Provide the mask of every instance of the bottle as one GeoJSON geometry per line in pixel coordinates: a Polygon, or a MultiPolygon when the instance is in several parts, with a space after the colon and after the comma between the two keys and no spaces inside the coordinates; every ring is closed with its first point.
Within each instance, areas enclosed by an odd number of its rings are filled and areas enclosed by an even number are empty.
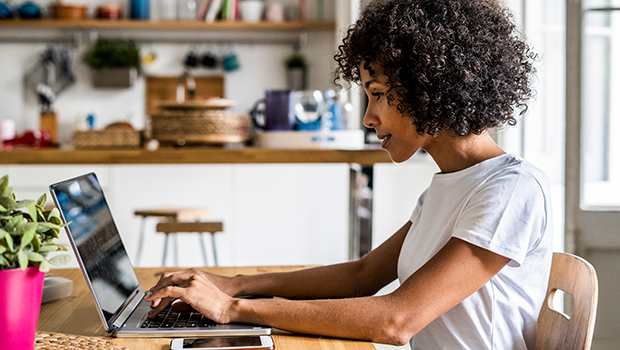
{"type": "Polygon", "coordinates": [[[87,126],[88,130],[94,130],[95,128],[95,116],[93,113],[89,113],[86,119],[87,123],[87,126]]]}
{"type": "Polygon", "coordinates": [[[175,0],[159,0],[159,18],[163,20],[176,20],[177,18],[177,1],[175,0]]]}
{"type": "Polygon", "coordinates": [[[177,18],[180,20],[196,20],[197,9],[197,5],[196,0],[177,0],[177,18]]]}
{"type": "Polygon", "coordinates": [[[149,0],[130,0],[130,14],[132,19],[144,20],[148,20],[150,17],[150,11],[149,0]]]}

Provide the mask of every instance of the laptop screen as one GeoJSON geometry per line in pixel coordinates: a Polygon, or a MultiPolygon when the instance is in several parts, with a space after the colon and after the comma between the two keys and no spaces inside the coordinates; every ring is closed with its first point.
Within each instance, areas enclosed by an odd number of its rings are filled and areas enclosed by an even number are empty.
{"type": "Polygon", "coordinates": [[[128,297],[132,295],[139,286],[139,282],[112,217],[101,187],[94,173],[90,173],[79,177],[51,185],[50,189],[65,221],[70,223],[66,229],[84,271],[107,325],[111,321],[124,305],[128,297]]]}

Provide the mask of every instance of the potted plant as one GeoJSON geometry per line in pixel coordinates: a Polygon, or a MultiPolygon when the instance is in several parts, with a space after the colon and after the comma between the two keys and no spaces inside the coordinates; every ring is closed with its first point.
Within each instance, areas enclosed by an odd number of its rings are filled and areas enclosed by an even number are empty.
{"type": "Polygon", "coordinates": [[[306,87],[306,75],[307,65],[305,57],[300,54],[296,53],[286,58],[285,63],[286,70],[287,88],[290,90],[304,90],[306,87]]]}
{"type": "Polygon", "coordinates": [[[94,44],[88,48],[83,57],[84,62],[93,70],[92,78],[92,82],[95,87],[131,87],[137,78],[140,66],[140,48],[130,41],[116,40],[99,40],[94,44]]]}
{"type": "Polygon", "coordinates": [[[48,198],[44,193],[36,202],[32,200],[16,200],[12,188],[8,186],[8,174],[0,179],[0,349],[33,349],[40,306],[45,272],[49,270],[49,264],[58,265],[64,264],[70,259],[70,255],[58,255],[48,259],[48,254],[57,251],[66,251],[66,246],[54,242],[63,226],[58,209],[45,210],[44,206],[48,198]]]}

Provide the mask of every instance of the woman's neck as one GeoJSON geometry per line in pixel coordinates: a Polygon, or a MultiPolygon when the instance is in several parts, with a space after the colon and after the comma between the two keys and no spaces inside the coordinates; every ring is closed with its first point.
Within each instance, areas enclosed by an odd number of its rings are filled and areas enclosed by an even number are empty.
{"type": "Polygon", "coordinates": [[[486,131],[479,135],[471,135],[464,137],[454,137],[443,133],[432,139],[423,147],[434,159],[442,173],[449,173],[459,171],[465,169],[488,159],[496,157],[505,153],[495,142],[486,131]]]}

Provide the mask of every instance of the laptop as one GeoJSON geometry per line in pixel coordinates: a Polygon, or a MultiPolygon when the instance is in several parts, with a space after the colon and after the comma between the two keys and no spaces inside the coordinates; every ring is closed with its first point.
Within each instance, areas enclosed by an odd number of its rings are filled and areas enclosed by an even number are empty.
{"type": "Polygon", "coordinates": [[[147,314],[151,308],[150,303],[144,300],[145,294],[140,287],[138,279],[113,219],[99,181],[93,172],[75,178],[50,185],[50,192],[64,222],[71,222],[65,229],[89,288],[93,296],[104,327],[112,336],[121,337],[189,337],[266,335],[271,333],[272,328],[246,324],[217,324],[198,313],[177,313],[171,310],[165,310],[155,319],[148,319],[147,314]]]}

